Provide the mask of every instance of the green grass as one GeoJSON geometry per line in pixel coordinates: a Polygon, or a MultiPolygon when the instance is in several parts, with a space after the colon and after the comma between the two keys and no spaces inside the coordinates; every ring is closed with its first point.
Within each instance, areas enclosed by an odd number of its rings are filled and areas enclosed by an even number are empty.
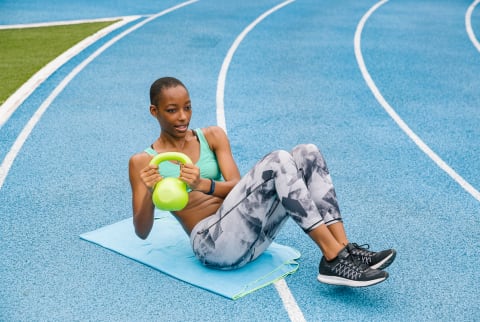
{"type": "Polygon", "coordinates": [[[39,70],[55,58],[82,40],[114,22],[109,21],[107,22],[83,23],[82,24],[58,26],[31,28],[0,30],[0,97],[0,105],[24,83],[39,70]]]}

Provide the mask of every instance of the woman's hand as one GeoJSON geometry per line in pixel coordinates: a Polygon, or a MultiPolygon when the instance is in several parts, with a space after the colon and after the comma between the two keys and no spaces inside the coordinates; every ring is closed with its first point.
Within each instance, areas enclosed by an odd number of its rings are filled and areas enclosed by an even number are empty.
{"type": "Polygon", "coordinates": [[[180,168],[180,175],[179,179],[180,179],[184,182],[193,190],[197,190],[200,188],[199,186],[202,180],[200,176],[200,170],[196,165],[192,164],[183,164],[180,168]]]}
{"type": "Polygon", "coordinates": [[[143,182],[150,192],[152,192],[157,182],[158,183],[161,179],[162,181],[162,177],[159,173],[158,169],[158,165],[148,165],[147,167],[143,168],[140,172],[140,177],[143,182]]]}

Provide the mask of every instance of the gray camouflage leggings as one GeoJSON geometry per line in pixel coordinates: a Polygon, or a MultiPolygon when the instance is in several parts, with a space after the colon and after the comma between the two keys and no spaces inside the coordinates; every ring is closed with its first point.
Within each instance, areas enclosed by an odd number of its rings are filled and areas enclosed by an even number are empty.
{"type": "Polygon", "coordinates": [[[190,235],[191,244],[195,254],[204,265],[214,268],[226,270],[238,268],[255,259],[271,244],[289,216],[307,233],[322,224],[329,225],[342,220],[337,202],[334,187],[325,160],[316,146],[312,144],[303,144],[295,147],[291,153],[281,150],[270,153],[261,160],[245,175],[228,195],[216,213],[202,220],[195,226],[190,235]]]}

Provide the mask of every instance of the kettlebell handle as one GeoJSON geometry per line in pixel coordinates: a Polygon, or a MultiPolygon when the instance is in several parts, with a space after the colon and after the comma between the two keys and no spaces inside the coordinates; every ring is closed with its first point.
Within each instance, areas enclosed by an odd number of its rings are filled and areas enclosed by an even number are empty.
{"type": "Polygon", "coordinates": [[[183,164],[191,164],[192,162],[190,158],[186,155],[182,153],[178,152],[164,152],[154,156],[150,162],[150,165],[154,165],[158,166],[161,162],[168,161],[178,161],[183,164]]]}

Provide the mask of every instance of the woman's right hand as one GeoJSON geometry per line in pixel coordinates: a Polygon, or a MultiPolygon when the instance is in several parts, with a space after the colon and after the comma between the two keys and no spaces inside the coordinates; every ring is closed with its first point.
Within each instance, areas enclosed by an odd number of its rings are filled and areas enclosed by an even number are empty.
{"type": "Polygon", "coordinates": [[[162,181],[162,177],[159,173],[158,169],[158,165],[148,165],[147,167],[143,168],[140,172],[140,177],[143,182],[149,191],[152,192],[157,182],[158,183],[161,179],[162,181]]]}

